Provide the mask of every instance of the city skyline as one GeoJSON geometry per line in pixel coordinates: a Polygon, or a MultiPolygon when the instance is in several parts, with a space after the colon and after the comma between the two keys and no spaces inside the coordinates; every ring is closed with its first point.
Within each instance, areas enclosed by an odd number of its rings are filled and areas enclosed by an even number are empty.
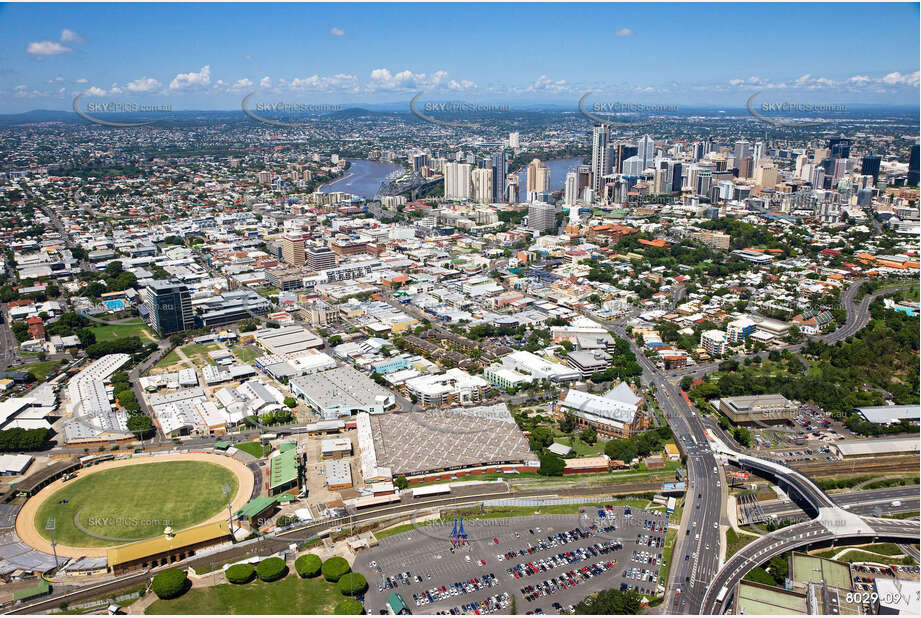
{"type": "Polygon", "coordinates": [[[421,91],[429,101],[501,102],[522,106],[537,104],[572,105],[590,91],[594,102],[661,104],[742,108],[753,93],[769,103],[879,105],[917,105],[919,80],[917,60],[898,51],[918,48],[917,4],[783,4],[672,4],[568,5],[478,4],[444,5],[366,4],[299,6],[281,5],[268,12],[263,7],[235,4],[118,5],[99,12],[89,5],[5,5],[0,22],[0,113],[18,113],[36,109],[67,110],[80,93],[86,101],[168,106],[172,110],[238,110],[244,96],[255,91],[257,100],[295,104],[378,105],[404,103],[421,91]],[[573,37],[560,39],[560,29],[572,31],[573,37]],[[666,8],[671,19],[656,20],[666,8]],[[756,34],[743,24],[758,24],[756,34]],[[833,51],[826,42],[841,41],[833,51]],[[477,20],[487,10],[491,19],[477,20]]]}

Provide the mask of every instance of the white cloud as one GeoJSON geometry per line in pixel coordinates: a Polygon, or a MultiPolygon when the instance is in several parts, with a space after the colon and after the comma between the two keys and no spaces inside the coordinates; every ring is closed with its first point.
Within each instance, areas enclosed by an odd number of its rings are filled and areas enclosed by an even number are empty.
{"type": "Polygon", "coordinates": [[[332,27],[329,31],[329,34],[333,36],[343,36],[345,35],[345,31],[340,28],[336,27],[332,27]]]}
{"type": "Polygon", "coordinates": [[[154,78],[148,77],[146,76],[128,83],[126,87],[128,91],[136,93],[145,93],[161,88],[161,83],[154,78]]]}
{"type": "Polygon", "coordinates": [[[83,93],[90,96],[106,96],[106,91],[95,86],[92,86],[83,93]]]}
{"type": "Polygon", "coordinates": [[[206,65],[198,72],[181,73],[176,75],[169,85],[169,90],[182,90],[199,87],[203,87],[209,85],[211,76],[210,65],[206,65]]]}
{"type": "Polygon", "coordinates": [[[85,40],[85,38],[75,31],[68,29],[62,29],[60,37],[60,41],[64,43],[83,43],[85,40]]]}
{"type": "Polygon", "coordinates": [[[261,88],[271,88],[272,84],[271,79],[269,76],[265,76],[260,80],[259,84],[261,88]]]}
{"type": "Polygon", "coordinates": [[[88,80],[85,78],[80,78],[76,80],[75,79],[75,83],[83,84],[84,83],[88,83],[88,80]]]}
{"type": "Polygon", "coordinates": [[[533,92],[556,93],[568,92],[572,89],[565,80],[552,80],[546,75],[541,75],[537,80],[524,89],[525,92],[533,92]]]}
{"type": "Polygon", "coordinates": [[[624,27],[619,29],[614,32],[615,36],[620,37],[627,37],[632,35],[633,33],[632,29],[624,27]]]}
{"type": "Polygon", "coordinates": [[[38,42],[30,42],[26,48],[26,52],[36,57],[45,57],[67,53],[73,50],[72,49],[57,42],[53,41],[40,41],[38,42]]]}
{"type": "Polygon", "coordinates": [[[919,71],[915,71],[914,73],[908,74],[902,74],[899,72],[893,72],[884,76],[881,81],[886,84],[891,85],[902,85],[919,86],[919,71]]]}
{"type": "Polygon", "coordinates": [[[250,79],[246,78],[241,78],[243,79],[238,80],[233,84],[232,89],[247,89],[252,87],[253,83],[250,79]]]}
{"type": "Polygon", "coordinates": [[[317,75],[301,78],[294,78],[290,81],[284,80],[280,80],[280,85],[290,90],[321,92],[327,92],[357,87],[358,81],[356,77],[348,74],[339,74],[331,76],[321,76],[317,75]]]}

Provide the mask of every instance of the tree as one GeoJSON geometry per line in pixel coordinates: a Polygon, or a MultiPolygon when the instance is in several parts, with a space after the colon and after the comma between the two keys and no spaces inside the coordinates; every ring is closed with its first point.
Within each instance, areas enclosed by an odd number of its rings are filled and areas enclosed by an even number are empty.
{"type": "Polygon", "coordinates": [[[17,427],[0,431],[0,452],[26,452],[44,449],[51,430],[45,428],[25,429],[17,427]]]}
{"type": "Polygon", "coordinates": [[[284,404],[288,407],[293,409],[297,406],[297,402],[296,398],[289,396],[288,396],[284,398],[284,404]]]}
{"type": "Polygon", "coordinates": [[[408,488],[409,483],[407,479],[404,475],[399,475],[401,476],[396,477],[393,482],[396,487],[401,490],[408,488]]]}
{"type": "Polygon", "coordinates": [[[627,439],[616,439],[608,442],[605,446],[605,452],[610,459],[619,460],[628,463],[637,457],[637,448],[631,440],[627,439]]]}
{"type": "Polygon", "coordinates": [[[361,602],[355,599],[348,599],[335,605],[334,610],[334,615],[364,615],[364,608],[361,602]]]}
{"type": "Polygon", "coordinates": [[[364,592],[369,588],[365,577],[359,573],[351,572],[342,576],[337,583],[337,587],[341,593],[350,596],[355,596],[364,592]]]}
{"type": "Polygon", "coordinates": [[[131,414],[128,419],[127,424],[128,430],[135,434],[141,440],[151,437],[153,430],[153,424],[151,418],[144,414],[131,414]]]}
{"type": "Polygon", "coordinates": [[[540,475],[547,476],[562,476],[565,465],[564,460],[556,454],[548,452],[540,455],[540,468],[538,472],[540,475]]]}
{"type": "Polygon", "coordinates": [[[263,560],[258,563],[255,570],[257,575],[262,582],[271,582],[282,578],[287,574],[288,570],[287,566],[282,558],[276,557],[271,557],[263,560]]]}
{"type": "Polygon", "coordinates": [[[90,328],[81,328],[76,331],[76,335],[80,341],[82,347],[86,347],[94,344],[97,342],[95,334],[90,328]]]}
{"type": "Polygon", "coordinates": [[[225,570],[225,575],[228,581],[233,584],[245,584],[251,581],[255,576],[255,569],[251,564],[241,563],[232,566],[225,570]]]}
{"type": "Polygon", "coordinates": [[[560,429],[563,433],[570,433],[575,429],[576,419],[574,415],[568,412],[566,412],[558,424],[560,429]]]}
{"type": "Polygon", "coordinates": [[[133,391],[129,389],[130,390],[124,390],[116,394],[117,402],[130,413],[140,411],[140,405],[133,391]]]}
{"type": "Polygon", "coordinates": [[[331,346],[331,347],[339,345],[342,341],[342,337],[338,334],[332,336],[327,339],[327,345],[331,346]]]}
{"type": "Polygon", "coordinates": [[[325,579],[330,582],[337,582],[340,578],[351,570],[347,561],[343,558],[338,556],[329,559],[324,562],[321,568],[321,571],[325,579]]]}
{"type": "Polygon", "coordinates": [[[680,388],[685,391],[689,391],[691,387],[694,379],[690,376],[684,376],[680,382],[680,388]]]}
{"type": "Polygon", "coordinates": [[[540,452],[546,447],[553,443],[553,436],[552,432],[548,427],[542,426],[538,426],[531,430],[529,439],[531,451],[540,452]]]}
{"type": "Polygon", "coordinates": [[[171,599],[179,597],[187,591],[190,586],[190,582],[187,577],[185,571],[177,568],[171,568],[157,574],[152,581],[151,588],[158,598],[163,599],[171,599]]]}
{"type": "Polygon", "coordinates": [[[295,560],[295,569],[300,577],[305,578],[312,578],[317,576],[320,574],[322,566],[322,560],[315,554],[304,554],[295,560]]]}
{"type": "Polygon", "coordinates": [[[106,276],[111,278],[115,278],[119,276],[123,271],[123,267],[122,262],[117,260],[111,262],[107,264],[104,271],[106,276]]]}
{"type": "Polygon", "coordinates": [[[635,615],[640,613],[641,605],[641,596],[634,590],[623,591],[615,589],[606,589],[586,598],[575,607],[575,614],[596,615],[635,615]]]}
{"type": "Polygon", "coordinates": [[[588,444],[594,444],[597,440],[597,433],[594,427],[589,426],[581,433],[580,437],[582,441],[588,444]]]}

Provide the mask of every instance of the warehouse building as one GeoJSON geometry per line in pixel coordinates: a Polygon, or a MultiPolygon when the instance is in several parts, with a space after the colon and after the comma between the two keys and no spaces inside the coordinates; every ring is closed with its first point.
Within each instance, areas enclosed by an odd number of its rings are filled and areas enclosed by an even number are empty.
{"type": "Polygon", "coordinates": [[[331,491],[351,488],[353,484],[350,462],[346,459],[336,459],[328,461],[324,464],[325,470],[326,486],[331,491]]]}
{"type": "Polygon", "coordinates": [[[790,422],[798,413],[798,406],[780,394],[766,394],[760,395],[731,397],[718,399],[717,409],[729,418],[735,424],[775,423],[790,422]]]}
{"type": "Polygon", "coordinates": [[[340,416],[348,416],[364,412],[380,414],[395,403],[394,394],[351,367],[341,366],[334,369],[303,376],[292,378],[289,383],[292,393],[304,400],[326,419],[334,419],[340,416]]]}
{"type": "Polygon", "coordinates": [[[855,412],[862,416],[866,421],[877,424],[886,425],[897,424],[904,420],[914,423],[918,423],[921,418],[921,407],[917,404],[910,404],[906,405],[878,406],[872,406],[856,408],[855,412]]]}
{"type": "Polygon", "coordinates": [[[422,413],[394,414],[367,417],[359,416],[359,445],[362,455],[363,473],[367,467],[369,475],[381,469],[394,476],[404,475],[422,477],[417,480],[434,480],[464,475],[476,468],[486,472],[517,471],[534,471],[540,466],[537,457],[530,449],[528,439],[520,429],[503,403],[497,405],[427,411],[422,413]],[[374,446],[366,449],[366,442],[370,438],[374,446]]]}
{"type": "Polygon", "coordinates": [[[275,354],[281,356],[303,352],[309,349],[322,347],[323,343],[322,339],[307,329],[295,324],[278,328],[266,328],[258,330],[254,333],[256,341],[271,354],[275,354]]]}
{"type": "Polygon", "coordinates": [[[331,438],[323,439],[321,443],[321,458],[325,460],[332,459],[341,459],[352,455],[352,444],[350,439],[346,437],[344,438],[331,438]]]}
{"type": "Polygon", "coordinates": [[[921,441],[918,437],[903,437],[899,438],[882,438],[858,440],[849,440],[836,442],[832,446],[841,458],[851,458],[870,457],[882,455],[905,455],[918,454],[921,441]]]}

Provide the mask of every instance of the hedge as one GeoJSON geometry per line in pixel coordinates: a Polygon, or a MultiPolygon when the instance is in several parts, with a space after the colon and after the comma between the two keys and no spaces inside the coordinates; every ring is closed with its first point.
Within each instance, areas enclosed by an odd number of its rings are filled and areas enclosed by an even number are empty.
{"type": "Polygon", "coordinates": [[[337,583],[337,587],[342,594],[350,596],[355,596],[366,591],[368,587],[366,579],[362,574],[353,572],[342,576],[337,583]]]}
{"type": "Polygon", "coordinates": [[[362,603],[354,599],[348,599],[337,604],[334,608],[334,615],[360,615],[364,614],[364,609],[362,603]]]}
{"type": "Polygon", "coordinates": [[[341,557],[334,557],[327,560],[322,564],[321,571],[325,579],[330,582],[336,582],[344,575],[350,571],[350,567],[347,561],[341,557]]]}
{"type": "Polygon", "coordinates": [[[231,566],[225,572],[225,576],[230,583],[237,584],[244,584],[249,582],[255,577],[255,569],[251,564],[244,563],[231,566]]]}
{"type": "Polygon", "coordinates": [[[276,557],[270,557],[259,562],[255,569],[259,579],[265,582],[275,581],[284,577],[287,573],[287,566],[283,559],[276,557]]]}
{"type": "Polygon", "coordinates": [[[177,568],[171,568],[159,573],[153,578],[152,587],[153,592],[161,599],[172,599],[181,596],[188,588],[190,584],[185,571],[177,568]]]}
{"type": "Polygon", "coordinates": [[[303,578],[310,578],[318,576],[320,574],[322,566],[322,560],[315,554],[304,554],[295,561],[295,568],[299,576],[303,578]]]}

